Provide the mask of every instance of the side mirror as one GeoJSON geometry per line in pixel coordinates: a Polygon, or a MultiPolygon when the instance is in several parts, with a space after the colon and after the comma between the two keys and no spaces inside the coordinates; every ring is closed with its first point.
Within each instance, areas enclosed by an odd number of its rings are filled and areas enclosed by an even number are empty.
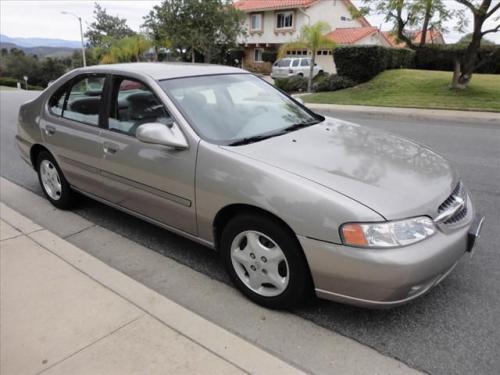
{"type": "Polygon", "coordinates": [[[167,146],[177,149],[184,149],[188,148],[188,144],[184,136],[178,126],[173,122],[168,124],[158,123],[147,123],[139,126],[136,131],[136,138],[145,143],[155,144],[167,146]]]}

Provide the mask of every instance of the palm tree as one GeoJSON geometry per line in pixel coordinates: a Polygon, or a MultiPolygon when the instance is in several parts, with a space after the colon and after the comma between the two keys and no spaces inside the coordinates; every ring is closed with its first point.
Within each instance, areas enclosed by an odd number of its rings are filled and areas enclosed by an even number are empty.
{"type": "Polygon", "coordinates": [[[111,47],[108,52],[102,57],[101,62],[103,64],[122,62],[140,61],[142,56],[152,45],[151,41],[140,35],[134,35],[116,41],[111,44],[111,47]]]}
{"type": "Polygon", "coordinates": [[[310,71],[308,79],[308,91],[311,91],[312,87],[312,82],[316,56],[318,50],[323,49],[331,49],[335,48],[335,43],[324,36],[330,30],[330,26],[325,22],[319,21],[312,25],[306,25],[302,27],[300,36],[298,40],[293,42],[287,43],[281,46],[278,53],[278,57],[284,57],[288,50],[307,49],[311,54],[311,58],[310,71]]]}

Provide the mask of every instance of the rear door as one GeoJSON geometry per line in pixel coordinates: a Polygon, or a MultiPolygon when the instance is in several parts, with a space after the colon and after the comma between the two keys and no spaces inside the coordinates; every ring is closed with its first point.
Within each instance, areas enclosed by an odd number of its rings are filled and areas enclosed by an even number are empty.
{"type": "Polygon", "coordinates": [[[101,191],[99,172],[99,167],[101,159],[100,144],[100,124],[102,120],[103,98],[107,77],[103,74],[83,74],[75,77],[50,97],[43,117],[40,121],[40,126],[44,142],[55,157],[69,183],[83,191],[99,195],[101,191]]]}
{"type": "Polygon", "coordinates": [[[106,199],[122,207],[145,216],[159,222],[192,234],[196,234],[196,226],[194,184],[197,146],[182,151],[160,145],[142,143],[134,135],[140,125],[153,122],[166,124],[171,120],[169,112],[150,87],[136,78],[121,76],[114,76],[111,81],[109,95],[109,104],[106,115],[106,125],[101,135],[102,169],[101,173],[107,192],[106,199]]]}

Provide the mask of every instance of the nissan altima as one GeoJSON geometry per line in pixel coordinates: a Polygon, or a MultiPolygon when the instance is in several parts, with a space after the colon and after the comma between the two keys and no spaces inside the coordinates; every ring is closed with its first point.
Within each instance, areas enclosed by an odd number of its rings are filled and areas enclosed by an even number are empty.
{"type": "Polygon", "coordinates": [[[423,146],[387,133],[317,114],[263,80],[239,68],[192,64],[133,63],[90,67],[71,71],[52,84],[36,99],[23,105],[19,112],[17,142],[21,157],[35,169],[45,196],[56,208],[67,209],[81,193],[219,251],[230,276],[239,290],[256,303],[272,308],[291,308],[313,292],[319,297],[365,307],[380,308],[401,305],[427,292],[447,276],[465,253],[472,251],[483,221],[474,208],[467,190],[450,164],[439,155],[423,146]]]}

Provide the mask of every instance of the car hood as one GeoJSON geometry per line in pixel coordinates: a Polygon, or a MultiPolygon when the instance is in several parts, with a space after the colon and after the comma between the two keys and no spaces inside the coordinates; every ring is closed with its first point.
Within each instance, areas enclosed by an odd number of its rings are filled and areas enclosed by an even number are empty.
{"type": "Polygon", "coordinates": [[[410,141],[385,132],[331,118],[328,118],[320,124],[261,141],[241,146],[225,146],[226,149],[281,169],[336,191],[369,207],[389,220],[421,215],[435,216],[439,205],[449,196],[458,181],[458,176],[444,158],[427,148],[410,141]]]}

